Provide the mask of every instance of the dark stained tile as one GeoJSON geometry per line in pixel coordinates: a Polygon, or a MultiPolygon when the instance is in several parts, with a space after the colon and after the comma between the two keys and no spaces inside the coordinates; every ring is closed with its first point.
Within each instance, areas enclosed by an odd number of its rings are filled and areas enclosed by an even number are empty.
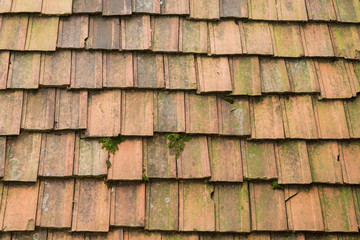
{"type": "Polygon", "coordinates": [[[310,20],[321,20],[325,21],[336,20],[336,15],[332,0],[319,0],[315,1],[311,0],[305,0],[307,8],[308,16],[310,20]]]}
{"type": "Polygon", "coordinates": [[[248,18],[249,15],[248,10],[248,4],[246,0],[239,0],[241,1],[233,0],[220,0],[220,17],[225,17],[244,18],[248,18]]]}
{"type": "Polygon", "coordinates": [[[124,231],[123,240],[162,240],[161,235],[161,233],[144,231],[134,230],[128,229],[124,231]]]}
{"type": "Polygon", "coordinates": [[[0,49],[19,50],[24,50],[29,19],[28,15],[21,14],[23,15],[16,15],[12,16],[6,15],[0,16],[0,49]]]}
{"type": "Polygon", "coordinates": [[[232,54],[242,54],[241,40],[240,36],[239,27],[234,21],[230,20],[225,20],[218,22],[212,22],[208,23],[209,30],[210,48],[210,53],[215,55],[232,54]]]}
{"type": "Polygon", "coordinates": [[[220,0],[190,0],[190,18],[197,19],[219,19],[220,15],[219,8],[220,10],[219,1],[220,0]]]}
{"type": "Polygon", "coordinates": [[[252,19],[271,20],[277,20],[277,13],[276,0],[271,0],[267,1],[261,0],[250,0],[249,2],[248,0],[249,12],[249,18],[252,19]]]}
{"type": "Polygon", "coordinates": [[[24,1],[22,0],[13,0],[11,6],[11,12],[17,13],[26,12],[37,12],[37,13],[41,12],[42,2],[41,0],[24,1]]]}
{"type": "Polygon", "coordinates": [[[345,22],[356,22],[356,23],[360,22],[360,5],[359,1],[353,0],[344,1],[338,0],[334,0],[334,6],[338,21],[345,22]]]}
{"type": "Polygon", "coordinates": [[[125,17],[121,19],[121,48],[125,50],[146,50],[151,48],[151,31],[150,16],[146,15],[139,15],[137,16],[125,17]]]}
{"type": "Polygon", "coordinates": [[[22,232],[14,232],[12,235],[12,239],[17,240],[31,240],[35,239],[42,240],[47,240],[47,230],[43,230],[45,229],[41,230],[34,231],[22,232]]]}
{"type": "MultiPolygon", "coordinates": [[[[29,19],[27,34],[25,48],[25,50],[38,51],[54,51],[56,48],[57,37],[58,33],[59,17],[49,17],[31,16],[29,19]]],[[[44,0],[43,5],[43,10],[45,5],[51,0],[44,0]]]]}
{"type": "Polygon", "coordinates": [[[107,16],[118,15],[128,15],[132,13],[131,2],[131,0],[119,0],[121,1],[115,0],[104,0],[103,3],[103,15],[107,16]]]}
{"type": "Polygon", "coordinates": [[[166,89],[196,89],[197,87],[196,76],[194,55],[191,54],[187,55],[164,55],[164,73],[166,89]]]}
{"type": "Polygon", "coordinates": [[[206,21],[196,21],[186,20],[185,18],[181,18],[180,21],[179,45],[179,51],[187,53],[208,53],[208,25],[206,21]]]}
{"type": "Polygon", "coordinates": [[[4,51],[0,52],[0,89],[6,89],[7,80],[8,76],[9,65],[10,57],[10,52],[8,51],[4,51]]]}
{"type": "Polygon", "coordinates": [[[188,15],[190,10],[188,9],[190,8],[189,4],[189,0],[164,0],[166,1],[162,1],[160,8],[161,8],[161,14],[187,15],[188,15]]]}
{"type": "Polygon", "coordinates": [[[152,49],[153,51],[166,52],[177,52],[179,49],[179,17],[175,16],[162,16],[160,17],[154,17],[151,19],[152,23],[152,40],[153,44],[152,49]]]}
{"type": "Polygon", "coordinates": [[[207,234],[202,234],[198,237],[195,239],[198,240],[200,236],[200,240],[239,240],[248,239],[246,235],[235,235],[231,234],[215,233],[209,233],[207,234]]]}
{"type": "Polygon", "coordinates": [[[73,0],[73,13],[98,13],[102,12],[102,0],[73,0]]]}
{"type": "Polygon", "coordinates": [[[303,41],[301,34],[301,29],[300,25],[296,24],[276,23],[271,25],[270,25],[273,36],[273,40],[274,55],[284,57],[299,57],[304,56],[303,41]]]}
{"type": "Polygon", "coordinates": [[[272,55],[273,53],[273,48],[270,30],[268,22],[239,22],[242,43],[243,49],[243,53],[251,54],[272,55]]]}
{"type": "Polygon", "coordinates": [[[107,17],[96,16],[90,17],[89,24],[89,38],[88,45],[89,49],[104,49],[108,50],[113,49],[120,49],[120,19],[117,17],[107,17]]]}
{"type": "Polygon", "coordinates": [[[133,57],[132,53],[107,52],[103,52],[103,87],[112,88],[122,88],[133,87],[134,83],[133,82],[133,57]]]}
{"type": "Polygon", "coordinates": [[[3,177],[4,176],[5,168],[6,149],[6,137],[0,137],[0,177],[3,177]]]}
{"type": "Polygon", "coordinates": [[[162,236],[162,240],[199,240],[199,235],[194,233],[163,233],[162,236]]]}
{"type": "Polygon", "coordinates": [[[63,50],[65,51],[58,51],[54,53],[42,53],[41,57],[40,74],[39,84],[42,86],[66,86],[70,85],[71,71],[71,51],[63,50]]]}
{"type": "Polygon", "coordinates": [[[340,57],[342,57],[350,59],[360,59],[360,37],[358,27],[355,25],[349,25],[333,24],[331,25],[330,26],[330,32],[332,39],[335,56],[340,57]]]}
{"type": "Polygon", "coordinates": [[[272,239],[269,233],[253,232],[247,235],[239,235],[234,237],[235,240],[268,240],[272,239]]]}
{"type": "MultiPolygon", "coordinates": [[[[11,11],[12,0],[2,0],[0,3],[0,13],[7,13],[11,11]]],[[[6,238],[5,238],[6,240],[8,239],[6,238]]],[[[10,239],[10,234],[9,237],[10,239]]]]}
{"type": "Polygon", "coordinates": [[[320,92],[320,88],[316,71],[315,65],[313,60],[309,59],[287,59],[286,62],[287,70],[290,81],[290,85],[292,86],[292,91],[299,93],[320,92]]]}
{"type": "Polygon", "coordinates": [[[51,14],[58,15],[71,14],[72,12],[72,0],[57,1],[51,0],[43,0],[42,9],[42,14],[50,15],[51,14]]]}
{"type": "Polygon", "coordinates": [[[331,40],[328,24],[322,23],[307,23],[302,27],[304,35],[304,47],[305,55],[308,56],[314,57],[315,56],[324,56],[329,57],[334,56],[334,52],[333,47],[331,40]]]}
{"type": "Polygon", "coordinates": [[[307,11],[306,7],[305,0],[278,0],[277,3],[278,20],[293,21],[306,21],[308,20],[307,11]]]}
{"type": "Polygon", "coordinates": [[[20,132],[21,117],[22,113],[23,97],[23,91],[6,91],[0,91],[0,115],[2,116],[0,122],[0,135],[18,135],[20,132]]]}
{"type": "Polygon", "coordinates": [[[305,236],[304,233],[295,232],[289,233],[290,232],[281,233],[277,233],[273,232],[272,234],[271,232],[271,239],[274,240],[305,240],[305,236]]]}
{"type": "Polygon", "coordinates": [[[58,35],[57,44],[57,48],[84,48],[88,37],[89,25],[89,17],[86,15],[72,15],[74,16],[60,18],[58,35]]]}
{"type": "Polygon", "coordinates": [[[140,88],[165,88],[164,71],[164,64],[163,55],[159,54],[153,54],[139,53],[134,55],[134,86],[140,88]]]}
{"type": "Polygon", "coordinates": [[[344,102],[345,111],[349,128],[350,136],[350,137],[355,138],[356,138],[360,137],[360,123],[359,119],[360,115],[360,98],[358,97],[357,97],[350,100],[348,100],[344,102]]]}
{"type": "Polygon", "coordinates": [[[291,88],[287,71],[284,59],[270,58],[261,58],[260,61],[260,69],[262,85],[262,92],[268,93],[290,92],[291,88]]]}
{"type": "Polygon", "coordinates": [[[133,0],[132,4],[133,10],[133,12],[142,13],[146,13],[159,14],[160,12],[160,0],[133,0]]]}
{"type": "Polygon", "coordinates": [[[341,148],[340,161],[342,165],[342,170],[344,181],[345,183],[352,184],[359,184],[360,182],[360,161],[359,157],[360,151],[360,142],[358,141],[353,141],[351,142],[343,142],[340,144],[341,148]]]}

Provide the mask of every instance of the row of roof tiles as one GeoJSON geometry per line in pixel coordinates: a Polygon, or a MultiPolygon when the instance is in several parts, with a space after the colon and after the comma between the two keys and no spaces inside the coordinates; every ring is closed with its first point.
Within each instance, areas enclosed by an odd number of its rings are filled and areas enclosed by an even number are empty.
{"type": "Polygon", "coordinates": [[[0,89],[36,89],[40,87],[67,87],[71,89],[131,88],[146,89],[195,90],[199,93],[220,92],[228,93],[232,95],[249,95],[256,96],[265,93],[286,93],[290,92],[320,94],[323,99],[342,99],[355,97],[360,90],[360,62],[354,62],[342,60],[296,59],[287,59],[250,56],[229,57],[213,57],[188,55],[181,55],[136,53],[76,51],[64,50],[53,53],[0,52],[0,89]]]}
{"type": "Polygon", "coordinates": [[[113,0],[89,0],[85,1],[77,0],[67,0],[63,1],[49,0],[33,0],[29,1],[17,0],[2,0],[0,3],[0,13],[16,13],[29,12],[46,14],[51,15],[65,15],[73,13],[101,13],[106,16],[123,15],[130,15],[134,13],[162,14],[167,15],[188,15],[192,19],[210,19],[215,20],[221,17],[228,18],[245,18],[265,20],[296,21],[318,20],[323,21],[360,22],[360,3],[356,0],[261,0],[176,0],[123,0],[119,1],[113,0]]]}
{"type": "Polygon", "coordinates": [[[108,232],[110,226],[144,227],[149,230],[188,231],[248,232],[253,231],[315,231],[338,232],[358,232],[358,221],[360,221],[360,187],[321,185],[313,185],[305,187],[289,186],[274,190],[269,182],[245,182],[241,184],[227,183],[210,184],[202,182],[187,181],[183,182],[154,180],[149,183],[134,183],[116,184],[109,188],[102,179],[47,179],[33,184],[17,183],[1,183],[2,192],[0,225],[3,231],[32,231],[36,226],[50,228],[69,228],[73,231],[108,232]]]}
{"type": "Polygon", "coordinates": [[[139,15],[128,17],[89,17],[85,15],[66,17],[51,17],[20,15],[0,15],[0,49],[11,50],[46,51],[54,51],[58,48],[77,48],[120,50],[151,50],[155,52],[172,52],[199,53],[217,55],[253,54],[266,55],[272,55],[280,57],[299,57],[303,56],[316,57],[342,57],[350,59],[360,59],[360,39],[358,26],[354,24],[309,23],[305,24],[273,23],[253,21],[235,21],[229,20],[218,22],[194,21],[179,17],[139,15]]]}

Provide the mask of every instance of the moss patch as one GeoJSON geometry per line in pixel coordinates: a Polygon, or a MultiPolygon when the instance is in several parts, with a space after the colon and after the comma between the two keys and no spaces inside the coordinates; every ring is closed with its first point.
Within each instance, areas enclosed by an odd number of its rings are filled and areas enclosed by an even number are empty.
{"type": "Polygon", "coordinates": [[[225,97],[224,100],[229,103],[232,104],[234,104],[235,101],[234,100],[232,97],[225,97]]]}
{"type": "Polygon", "coordinates": [[[124,137],[111,138],[107,137],[109,138],[102,138],[98,141],[101,145],[102,143],[102,149],[106,149],[109,153],[110,154],[115,154],[116,151],[118,151],[118,145],[126,140],[124,137]]]}
{"type": "Polygon", "coordinates": [[[165,146],[168,148],[175,154],[176,159],[178,159],[179,158],[181,153],[185,148],[185,142],[189,142],[191,139],[192,138],[184,134],[168,134],[164,136],[167,138],[165,139],[169,140],[169,143],[165,146]]]}
{"type": "Polygon", "coordinates": [[[149,179],[146,173],[146,169],[144,168],[143,167],[142,174],[142,180],[145,182],[149,182],[149,179]]]}
{"type": "Polygon", "coordinates": [[[280,185],[279,185],[277,180],[274,180],[271,184],[271,186],[273,190],[278,189],[282,189],[284,188],[280,185]]]}

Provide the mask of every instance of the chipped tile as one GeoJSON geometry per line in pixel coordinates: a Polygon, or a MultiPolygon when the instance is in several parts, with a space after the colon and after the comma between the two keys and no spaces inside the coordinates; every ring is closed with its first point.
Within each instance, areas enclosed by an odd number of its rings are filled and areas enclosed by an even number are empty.
{"type": "Polygon", "coordinates": [[[134,230],[128,229],[124,231],[123,239],[126,240],[162,240],[161,235],[161,233],[153,232],[147,232],[136,230],[134,230]]]}
{"type": "Polygon", "coordinates": [[[164,71],[164,64],[163,55],[159,54],[153,54],[139,53],[134,56],[134,83],[135,87],[142,88],[165,88],[164,71]]]}
{"type": "Polygon", "coordinates": [[[2,116],[0,119],[0,135],[18,135],[20,132],[21,117],[22,113],[23,99],[23,91],[5,91],[0,91],[0,116],[2,116]]]}
{"type": "Polygon", "coordinates": [[[111,204],[110,225],[115,226],[120,226],[143,227],[145,224],[145,183],[125,183],[114,186],[111,192],[111,204]]]}
{"type": "Polygon", "coordinates": [[[186,20],[185,18],[181,18],[180,21],[179,45],[179,51],[187,53],[208,53],[208,25],[206,21],[194,21],[186,20]]]}
{"type": "Polygon", "coordinates": [[[291,88],[286,67],[284,59],[270,58],[262,58],[260,61],[260,69],[262,85],[262,92],[267,93],[290,92],[291,88]]]}
{"type": "Polygon", "coordinates": [[[349,128],[350,136],[350,137],[355,138],[356,138],[360,137],[360,123],[359,119],[360,115],[360,98],[358,97],[351,99],[344,102],[345,111],[349,128]]]}
{"type": "Polygon", "coordinates": [[[301,33],[300,25],[296,24],[291,24],[277,23],[271,25],[271,29],[273,36],[273,41],[274,55],[284,57],[299,57],[304,56],[303,41],[301,33]]]}
{"type": "Polygon", "coordinates": [[[242,54],[241,40],[240,35],[239,26],[234,22],[236,21],[227,20],[225,21],[216,22],[212,23],[212,22],[208,23],[209,31],[210,46],[210,50],[211,54],[217,55],[232,54],[242,54]]]}
{"type": "Polygon", "coordinates": [[[101,232],[105,232],[109,231],[110,209],[110,191],[102,179],[99,180],[95,179],[76,179],[74,199],[74,206],[72,224],[72,231],[84,231],[101,232]]]}
{"type": "Polygon", "coordinates": [[[153,44],[152,49],[153,51],[168,52],[177,52],[179,47],[179,42],[178,44],[179,36],[179,17],[171,16],[162,16],[160,17],[154,17],[152,20],[152,38],[153,44]]]}
{"type": "Polygon", "coordinates": [[[342,57],[350,59],[360,59],[360,34],[356,25],[350,25],[334,24],[329,26],[332,39],[335,55],[336,56],[338,57],[342,57]]]}
{"type": "Polygon", "coordinates": [[[164,55],[164,76],[167,89],[184,89],[188,90],[197,88],[196,76],[195,67],[195,62],[194,55],[188,54],[190,55],[164,55]]]}
{"type": "Polygon", "coordinates": [[[73,13],[101,13],[103,8],[102,5],[102,0],[73,0],[73,13]]]}
{"type": "Polygon", "coordinates": [[[306,21],[308,20],[307,11],[306,7],[305,0],[278,0],[277,2],[278,14],[278,18],[279,20],[292,21],[306,21]]]}
{"type": "Polygon", "coordinates": [[[153,230],[178,230],[178,225],[179,221],[178,216],[178,207],[179,203],[178,196],[178,181],[152,181],[149,185],[147,192],[147,206],[147,210],[146,229],[153,230]]]}
{"type": "Polygon", "coordinates": [[[360,5],[359,1],[353,0],[344,1],[338,0],[333,0],[334,4],[335,10],[338,20],[338,21],[343,22],[356,22],[356,23],[360,22],[360,5]]]}
{"type": "Polygon", "coordinates": [[[314,56],[321,57],[329,57],[334,56],[334,52],[332,43],[329,30],[328,24],[322,23],[307,23],[302,27],[304,35],[304,47],[305,55],[307,56],[316,57],[314,56]]]}
{"type": "Polygon", "coordinates": [[[276,0],[271,0],[267,1],[261,0],[250,0],[248,1],[249,11],[249,18],[251,19],[270,20],[277,20],[277,13],[276,0]]]}
{"type": "Polygon", "coordinates": [[[89,24],[89,30],[88,49],[104,49],[108,50],[113,49],[120,49],[120,21],[118,17],[106,17],[106,18],[99,16],[90,17],[89,24]]]}
{"type": "Polygon", "coordinates": [[[71,51],[65,51],[58,51],[54,53],[42,53],[41,57],[40,76],[39,84],[42,86],[66,86],[70,85],[71,69],[71,51]]]}
{"type": "Polygon", "coordinates": [[[6,15],[0,16],[0,49],[19,50],[24,50],[29,19],[28,15],[21,14],[23,15],[16,15],[12,16],[6,15]]]}
{"type": "Polygon", "coordinates": [[[57,14],[55,15],[71,14],[72,12],[72,0],[65,0],[61,1],[57,0],[44,0],[42,6],[42,14],[57,14]]]}
{"type": "Polygon", "coordinates": [[[358,141],[354,141],[350,142],[342,142],[340,146],[341,146],[341,152],[340,156],[341,160],[340,161],[342,165],[342,170],[344,181],[345,183],[352,184],[359,184],[360,182],[360,158],[359,160],[360,152],[360,142],[358,141]]]}
{"type": "Polygon", "coordinates": [[[160,3],[161,13],[166,15],[168,14],[173,15],[188,15],[190,10],[189,9],[189,0],[165,0],[160,3]]]}
{"type": "Polygon", "coordinates": [[[122,88],[133,87],[134,83],[133,82],[133,57],[132,53],[105,52],[103,54],[103,87],[114,88],[122,88]]]}
{"type": "Polygon", "coordinates": [[[292,86],[294,92],[301,93],[305,93],[320,92],[320,88],[316,71],[315,65],[313,60],[309,59],[287,59],[286,62],[287,70],[290,81],[290,85],[292,86]]]}
{"type": "Polygon", "coordinates": [[[0,89],[6,89],[6,87],[8,75],[10,56],[10,52],[8,51],[3,51],[1,52],[0,53],[0,89]]]}
{"type": "Polygon", "coordinates": [[[336,20],[336,15],[332,0],[316,0],[318,1],[310,0],[305,0],[306,2],[307,9],[308,13],[308,16],[310,20],[320,20],[327,21],[336,20]]]}
{"type": "Polygon", "coordinates": [[[190,18],[197,19],[219,19],[220,15],[219,8],[220,8],[219,1],[220,0],[190,0],[190,18]]]}
{"type": "Polygon", "coordinates": [[[11,12],[17,13],[26,12],[37,12],[37,13],[41,12],[42,2],[41,0],[23,1],[25,0],[13,0],[11,6],[11,12]]]}
{"type": "Polygon", "coordinates": [[[146,15],[141,15],[137,16],[126,17],[121,19],[121,43],[122,49],[127,50],[145,50],[151,48],[151,31],[150,16],[146,15]]]}
{"type": "Polygon", "coordinates": [[[220,0],[220,16],[223,17],[242,18],[248,18],[249,13],[248,12],[248,7],[247,0],[239,0],[241,1],[233,0],[220,0]]]}
{"type": "MultiPolygon", "coordinates": [[[[56,51],[56,46],[58,32],[59,17],[45,17],[31,16],[29,19],[25,48],[25,50],[49,51],[56,51]]],[[[50,1],[55,1],[53,0],[44,0],[43,7],[44,10],[44,5],[50,1]]]]}
{"type": "Polygon", "coordinates": [[[273,55],[273,49],[271,35],[269,25],[267,22],[239,22],[243,51],[243,52],[249,54],[273,55]]]}
{"type": "Polygon", "coordinates": [[[87,41],[89,28],[89,17],[85,15],[75,15],[68,17],[64,17],[60,18],[57,45],[58,48],[84,48],[87,41]]]}
{"type": "MultiPolygon", "coordinates": [[[[0,3],[0,13],[6,13],[10,12],[12,3],[12,0],[2,0],[0,3]]],[[[7,240],[7,238],[5,239],[7,240]]]]}
{"type": "Polygon", "coordinates": [[[103,3],[103,14],[104,16],[123,15],[128,15],[132,13],[131,2],[131,0],[119,0],[121,1],[115,0],[104,0],[103,3]]]}
{"type": "Polygon", "coordinates": [[[159,14],[160,12],[160,0],[133,0],[132,4],[133,10],[133,12],[142,13],[146,13],[159,14]]]}

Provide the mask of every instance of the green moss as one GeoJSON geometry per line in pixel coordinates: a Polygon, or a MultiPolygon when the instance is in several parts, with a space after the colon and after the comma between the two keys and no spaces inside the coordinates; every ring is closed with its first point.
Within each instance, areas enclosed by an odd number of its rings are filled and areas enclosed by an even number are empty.
{"type": "Polygon", "coordinates": [[[109,159],[108,160],[107,158],[106,163],[108,169],[111,168],[112,165],[109,159]]]}
{"type": "Polygon", "coordinates": [[[225,97],[224,100],[229,103],[232,104],[234,104],[235,101],[234,100],[232,97],[225,97]]]}
{"type": "Polygon", "coordinates": [[[149,182],[149,179],[146,173],[146,169],[144,168],[143,167],[142,174],[142,180],[145,182],[149,182]]]}
{"type": "Polygon", "coordinates": [[[284,188],[280,185],[279,185],[277,180],[274,180],[271,184],[272,189],[275,189],[273,190],[278,189],[282,189],[284,188]]]}
{"type": "Polygon", "coordinates": [[[106,149],[109,153],[110,154],[115,154],[116,151],[118,151],[118,145],[126,140],[124,137],[111,138],[107,137],[109,138],[101,138],[98,142],[102,144],[102,149],[106,149]]]}
{"type": "Polygon", "coordinates": [[[184,134],[168,134],[166,135],[165,136],[167,140],[168,138],[169,142],[166,146],[168,148],[175,154],[176,159],[178,159],[179,158],[182,151],[184,150],[185,146],[185,142],[189,142],[191,139],[192,138],[184,134]]]}

